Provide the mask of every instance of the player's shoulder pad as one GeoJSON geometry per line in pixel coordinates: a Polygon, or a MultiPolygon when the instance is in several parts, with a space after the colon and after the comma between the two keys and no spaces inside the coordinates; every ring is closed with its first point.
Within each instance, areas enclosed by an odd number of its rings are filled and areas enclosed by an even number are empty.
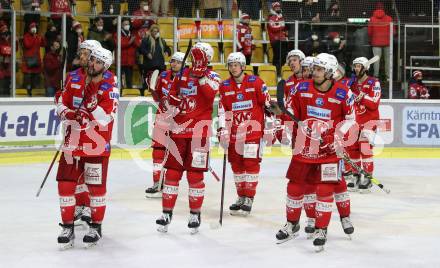
{"type": "Polygon", "coordinates": [[[297,84],[299,85],[296,86],[296,90],[301,91],[307,91],[309,90],[310,82],[308,81],[303,81],[297,84]]]}

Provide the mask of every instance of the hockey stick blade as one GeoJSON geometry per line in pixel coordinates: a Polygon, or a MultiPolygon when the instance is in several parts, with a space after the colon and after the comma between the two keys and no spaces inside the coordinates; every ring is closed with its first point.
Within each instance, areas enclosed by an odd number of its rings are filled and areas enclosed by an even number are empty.
{"type": "Polygon", "coordinates": [[[380,61],[380,57],[376,55],[377,56],[375,56],[372,58],[368,60],[368,65],[370,65],[378,61],[379,59],[380,61]]]}
{"type": "Polygon", "coordinates": [[[159,73],[159,70],[155,69],[157,70],[154,70],[150,78],[150,80],[149,87],[151,91],[154,91],[156,87],[158,77],[159,73]]]}

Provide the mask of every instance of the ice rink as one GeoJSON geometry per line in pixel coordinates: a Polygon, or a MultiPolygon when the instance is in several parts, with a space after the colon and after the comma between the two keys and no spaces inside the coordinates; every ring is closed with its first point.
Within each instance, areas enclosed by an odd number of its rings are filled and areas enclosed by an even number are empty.
{"type": "MultiPolygon", "coordinates": [[[[268,158],[263,160],[261,177],[251,216],[246,218],[229,216],[227,207],[236,199],[231,171],[227,173],[224,223],[221,229],[212,229],[210,225],[218,221],[221,185],[208,172],[205,180],[207,190],[202,213],[202,225],[198,234],[190,235],[186,225],[189,212],[186,180],[182,180],[179,198],[168,234],[163,234],[156,231],[155,219],[161,215],[161,199],[147,200],[144,196],[144,189],[152,184],[150,172],[142,170],[134,161],[118,160],[110,162],[107,209],[103,229],[103,238],[96,248],[85,250],[81,242],[86,229],[76,228],[75,248],[65,251],[59,251],[56,239],[61,229],[58,225],[60,218],[55,176],[56,166],[39,198],[34,197],[49,164],[0,165],[2,183],[0,198],[1,231],[0,240],[0,267],[242,267],[440,267],[440,258],[437,246],[440,236],[440,169],[439,159],[376,159],[376,177],[392,191],[388,196],[375,186],[371,194],[352,193],[352,218],[355,228],[353,240],[349,240],[343,233],[335,206],[325,251],[315,254],[311,239],[307,240],[303,230],[305,218],[303,213],[300,237],[280,245],[275,244],[275,234],[285,222],[285,194],[286,181],[284,177],[289,161],[289,157],[279,158],[268,158]]],[[[221,159],[212,159],[212,167],[221,175],[221,159]]]]}

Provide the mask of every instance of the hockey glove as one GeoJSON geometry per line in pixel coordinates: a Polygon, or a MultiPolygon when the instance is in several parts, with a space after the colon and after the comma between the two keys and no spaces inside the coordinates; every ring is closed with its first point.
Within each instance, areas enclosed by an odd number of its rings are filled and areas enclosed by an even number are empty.
{"type": "Polygon", "coordinates": [[[208,68],[207,66],[209,61],[207,56],[205,52],[202,50],[198,48],[195,48],[191,49],[192,62],[192,66],[190,69],[190,74],[195,77],[200,77],[204,76],[208,68]]]}
{"type": "Polygon", "coordinates": [[[60,119],[63,120],[76,120],[76,118],[75,111],[74,111],[70,109],[65,109],[60,115],[60,119]]]}

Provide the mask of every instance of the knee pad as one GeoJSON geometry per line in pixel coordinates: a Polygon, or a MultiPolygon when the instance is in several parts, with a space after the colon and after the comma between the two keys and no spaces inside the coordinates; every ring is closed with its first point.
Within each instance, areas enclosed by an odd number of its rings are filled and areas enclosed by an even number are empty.
{"type": "Polygon", "coordinates": [[[183,172],[183,171],[172,169],[167,169],[165,173],[165,180],[167,183],[170,182],[174,181],[175,182],[179,182],[181,179],[183,172]]]}
{"type": "Polygon", "coordinates": [[[159,163],[159,164],[163,162],[165,155],[165,148],[157,149],[159,148],[154,148],[152,153],[153,163],[159,163]]]}
{"type": "Polygon", "coordinates": [[[292,197],[299,198],[303,198],[305,190],[305,184],[303,183],[299,183],[291,181],[289,181],[287,187],[287,194],[292,197]]]}
{"type": "Polygon", "coordinates": [[[316,191],[317,199],[322,201],[333,200],[333,196],[335,184],[318,184],[317,187],[316,191]]]}
{"type": "Polygon", "coordinates": [[[72,181],[59,181],[58,184],[58,192],[60,196],[71,196],[75,194],[76,187],[77,183],[72,181]]]}
{"type": "Polygon", "coordinates": [[[188,184],[191,185],[195,185],[199,184],[203,181],[204,177],[204,173],[203,172],[193,171],[187,171],[187,176],[188,184]]]}
{"type": "Polygon", "coordinates": [[[254,174],[258,174],[260,171],[260,161],[257,159],[244,159],[243,164],[244,169],[246,173],[254,174]]]}

